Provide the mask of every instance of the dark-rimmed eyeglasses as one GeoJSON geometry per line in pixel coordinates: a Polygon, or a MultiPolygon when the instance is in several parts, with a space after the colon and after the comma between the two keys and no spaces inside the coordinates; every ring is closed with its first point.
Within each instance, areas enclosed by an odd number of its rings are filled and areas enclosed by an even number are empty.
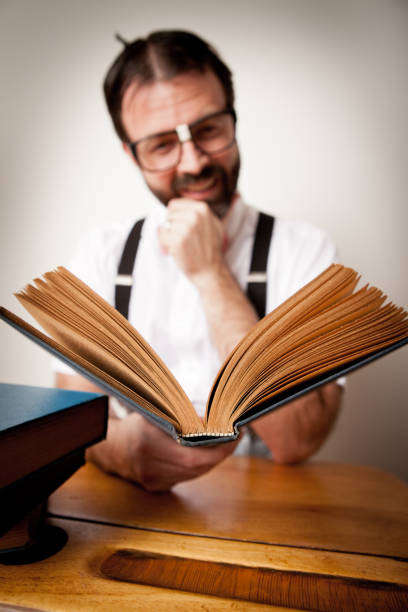
{"type": "Polygon", "coordinates": [[[232,146],[235,140],[236,115],[234,109],[225,109],[201,118],[189,124],[177,125],[176,129],[147,136],[135,142],[128,143],[135,159],[142,169],[154,172],[174,169],[180,162],[182,151],[182,143],[191,140],[202,153],[212,155],[220,153],[232,146]]]}

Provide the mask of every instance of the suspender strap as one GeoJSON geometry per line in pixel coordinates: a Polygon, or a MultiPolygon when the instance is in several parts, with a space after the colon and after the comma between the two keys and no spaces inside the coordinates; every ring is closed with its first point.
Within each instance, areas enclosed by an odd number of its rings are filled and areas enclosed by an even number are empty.
{"type": "MultiPolygon", "coordinates": [[[[255,308],[260,318],[265,315],[266,307],[266,300],[267,262],[274,221],[273,217],[260,212],[256,229],[246,294],[255,308]]],[[[128,319],[129,306],[132,284],[132,275],[144,219],[140,219],[134,225],[126,241],[118,269],[115,286],[115,308],[128,319]]]]}
{"type": "Polygon", "coordinates": [[[126,241],[118,269],[118,274],[116,278],[115,289],[115,308],[126,318],[128,318],[129,306],[132,284],[132,274],[144,219],[140,219],[134,225],[126,241]]]}
{"type": "Polygon", "coordinates": [[[269,249],[274,223],[274,217],[260,212],[256,229],[247,288],[246,295],[255,308],[260,319],[265,315],[266,307],[267,264],[269,249]]]}

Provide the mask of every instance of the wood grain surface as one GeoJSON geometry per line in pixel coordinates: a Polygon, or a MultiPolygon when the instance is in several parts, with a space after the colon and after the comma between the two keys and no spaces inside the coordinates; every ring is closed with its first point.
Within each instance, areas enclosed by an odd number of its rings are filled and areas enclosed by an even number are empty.
{"type": "Polygon", "coordinates": [[[178,590],[219,596],[247,601],[296,607],[323,612],[340,612],[358,609],[374,612],[404,611],[408,610],[408,587],[394,586],[384,582],[374,582],[316,575],[296,572],[288,570],[278,571],[265,567],[247,567],[239,563],[226,563],[197,560],[191,558],[149,553],[133,549],[121,549],[112,554],[102,563],[101,570],[104,575],[110,578],[132,582],[139,584],[164,587],[178,590]]]}
{"type": "Polygon", "coordinates": [[[374,468],[340,465],[309,464],[293,467],[275,465],[265,459],[244,457],[230,457],[216,469],[197,479],[178,485],[170,493],[152,494],[118,478],[104,474],[91,465],[87,465],[51,497],[50,511],[58,515],[79,517],[127,526],[156,529],[185,534],[234,539],[303,548],[408,559],[408,486],[393,475],[374,468]]]}
{"type": "MultiPolygon", "coordinates": [[[[9,604],[39,611],[74,612],[131,612],[136,611],[169,612],[173,610],[191,612],[227,611],[242,612],[251,611],[282,612],[288,609],[281,606],[272,606],[245,601],[136,584],[108,579],[101,574],[100,567],[104,560],[116,550],[125,546],[153,548],[178,552],[194,549],[194,542],[187,542],[185,537],[61,519],[55,519],[50,524],[65,528],[69,536],[67,545],[53,557],[31,565],[23,566],[0,566],[0,610],[9,604]]],[[[206,540],[205,549],[210,550],[213,557],[217,555],[218,541],[206,540]]],[[[197,555],[206,554],[202,548],[202,538],[191,538],[200,541],[195,551],[197,555]]],[[[235,543],[235,551],[230,553],[235,559],[238,554],[235,543]]]]}
{"type": "Polygon", "coordinates": [[[52,557],[28,566],[0,566],[0,603],[48,611],[117,610],[267,610],[306,609],[335,612],[342,610],[357,612],[407,609],[408,565],[408,486],[393,476],[376,469],[350,466],[311,464],[292,468],[274,465],[267,460],[231,456],[215,470],[200,478],[177,486],[171,493],[151,494],[130,483],[101,472],[92,465],[84,466],[51,497],[50,506],[53,516],[50,522],[65,529],[69,536],[67,546],[52,557]],[[142,572],[136,575],[134,560],[142,561],[142,572]]]}

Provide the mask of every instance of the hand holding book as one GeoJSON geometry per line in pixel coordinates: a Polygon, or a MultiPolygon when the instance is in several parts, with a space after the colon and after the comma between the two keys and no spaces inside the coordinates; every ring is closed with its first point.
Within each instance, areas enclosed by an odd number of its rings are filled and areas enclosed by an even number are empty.
{"type": "Polygon", "coordinates": [[[110,419],[108,439],[88,450],[87,459],[108,472],[117,474],[129,481],[137,483],[147,490],[153,492],[169,490],[178,483],[198,477],[213,468],[235,450],[238,440],[223,444],[200,446],[187,446],[183,444],[177,444],[174,439],[157,426],[152,424],[138,412],[133,412],[123,419],[110,419]]]}

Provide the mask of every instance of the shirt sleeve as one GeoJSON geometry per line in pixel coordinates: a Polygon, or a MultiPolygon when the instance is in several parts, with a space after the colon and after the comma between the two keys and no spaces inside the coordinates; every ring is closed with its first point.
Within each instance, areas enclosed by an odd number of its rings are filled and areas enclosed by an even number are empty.
{"type": "MultiPolygon", "coordinates": [[[[278,219],[275,224],[268,261],[267,306],[267,312],[270,312],[332,264],[338,262],[338,254],[335,244],[329,236],[321,229],[308,224],[283,221],[278,219]]],[[[341,385],[345,385],[345,378],[343,377],[335,381],[341,385]]]]}
{"type": "Polygon", "coordinates": [[[299,224],[277,220],[272,239],[268,262],[268,310],[274,309],[333,263],[338,261],[338,256],[335,244],[323,230],[307,224],[299,224]]]}

